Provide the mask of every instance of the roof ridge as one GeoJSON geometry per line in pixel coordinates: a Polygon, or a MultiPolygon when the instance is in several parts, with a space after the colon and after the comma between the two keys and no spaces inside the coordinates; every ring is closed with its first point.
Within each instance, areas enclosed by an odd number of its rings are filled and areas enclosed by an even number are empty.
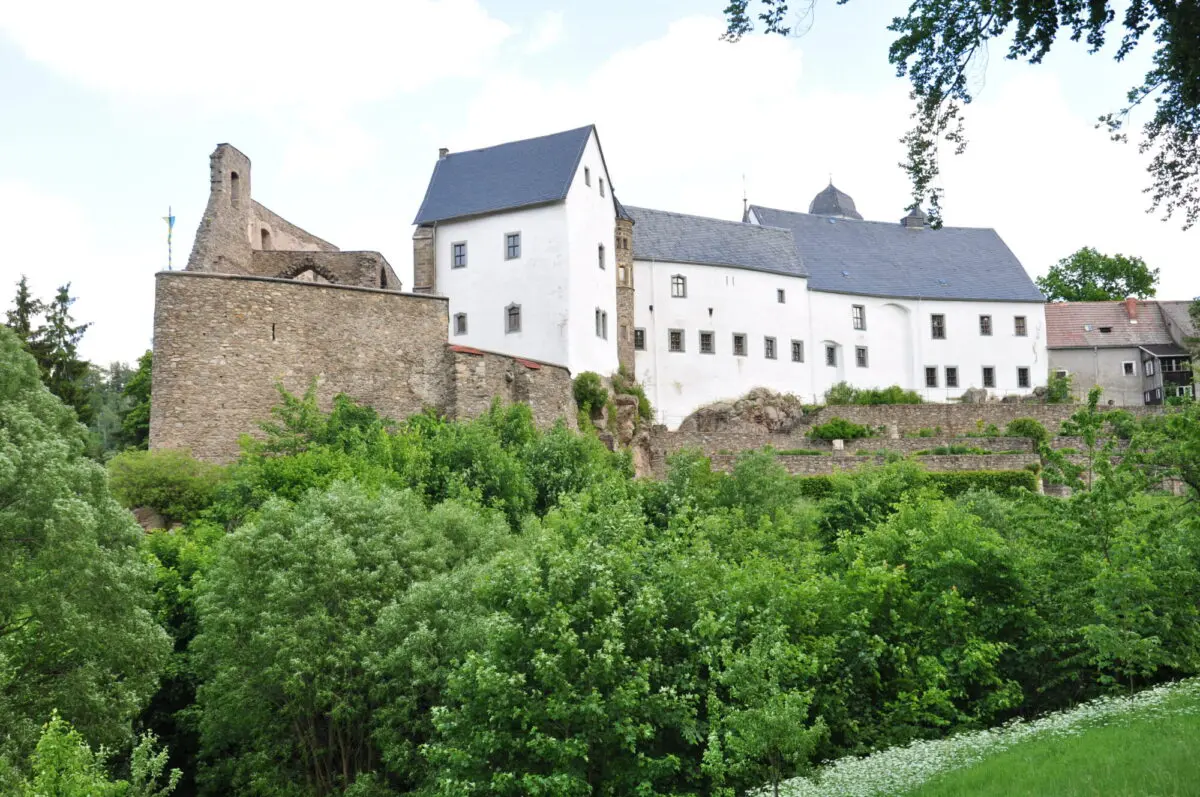
{"type": "Polygon", "coordinates": [[[631,209],[651,213],[657,213],[684,218],[690,218],[733,225],[740,227],[780,231],[793,234],[789,228],[770,225],[757,224],[696,214],[691,214],[674,211],[663,210],[634,205],[622,204],[627,210],[631,209]]]}
{"type": "Polygon", "coordinates": [[[453,158],[457,156],[483,152],[513,145],[537,141],[580,132],[586,129],[589,130],[595,127],[594,123],[553,133],[507,141],[483,147],[447,153],[445,159],[453,158]]]}
{"type": "MultiPolygon", "coordinates": [[[[838,223],[849,223],[882,225],[888,227],[902,227],[894,222],[870,219],[857,219],[846,217],[831,217],[800,211],[796,211],[755,204],[751,203],[748,208],[764,210],[787,214],[805,216],[815,218],[833,218],[838,223]]],[[[950,230],[971,230],[996,232],[995,227],[957,226],[945,226],[939,229],[950,230]]],[[[930,231],[938,231],[926,228],[930,231]]]]}

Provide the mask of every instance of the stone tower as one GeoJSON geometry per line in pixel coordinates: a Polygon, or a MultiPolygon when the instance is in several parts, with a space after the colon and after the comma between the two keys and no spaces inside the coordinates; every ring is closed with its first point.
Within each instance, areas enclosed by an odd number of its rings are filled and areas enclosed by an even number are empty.
{"type": "Polygon", "coordinates": [[[632,243],[634,222],[618,202],[618,213],[615,225],[616,279],[616,305],[618,328],[618,360],[620,368],[632,377],[635,373],[634,325],[635,293],[632,243]]]}
{"type": "Polygon", "coordinates": [[[249,234],[253,215],[251,204],[251,166],[249,158],[230,144],[221,143],[210,157],[210,195],[205,212],[197,231],[194,244],[186,268],[192,271],[211,271],[221,273],[246,273],[249,269],[252,250],[249,234]]]}
{"type": "Polygon", "coordinates": [[[413,235],[413,292],[418,293],[437,294],[435,228],[431,225],[421,225],[416,228],[413,235]]]}

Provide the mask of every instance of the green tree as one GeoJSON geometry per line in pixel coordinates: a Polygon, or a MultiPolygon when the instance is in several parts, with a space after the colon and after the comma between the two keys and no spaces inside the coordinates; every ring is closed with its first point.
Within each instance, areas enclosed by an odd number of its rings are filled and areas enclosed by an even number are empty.
{"type": "Polygon", "coordinates": [[[54,299],[45,307],[46,324],[39,338],[37,350],[41,353],[40,362],[47,387],[66,404],[74,409],[80,421],[86,424],[91,422],[92,411],[88,381],[89,363],[78,358],[78,345],[90,324],[75,325],[69,309],[75,300],[69,293],[70,284],[59,287],[54,299]]]}
{"type": "Polygon", "coordinates": [[[120,422],[120,440],[123,447],[130,448],[144,449],[148,447],[150,419],[153,354],[151,350],[147,350],[138,360],[137,368],[129,377],[122,391],[122,395],[126,408],[120,422]]]}
{"type": "MultiPolygon", "coordinates": [[[[1179,212],[1187,229],[1200,218],[1200,47],[1200,8],[1195,3],[1138,0],[1118,4],[1115,0],[1043,0],[1031,3],[985,0],[912,0],[906,16],[893,19],[888,29],[898,35],[889,51],[889,61],[910,80],[915,106],[913,127],[903,140],[908,151],[905,167],[913,184],[913,205],[929,204],[933,225],[940,226],[941,189],[937,188],[939,142],[946,141],[961,153],[966,141],[961,111],[973,98],[972,76],[987,57],[991,41],[1008,39],[1006,58],[1041,63],[1060,35],[1085,40],[1093,54],[1102,48],[1119,13],[1123,32],[1114,58],[1122,60],[1145,38],[1153,38],[1153,65],[1142,81],[1128,92],[1124,108],[1099,119],[1116,140],[1125,140],[1123,128],[1133,111],[1143,105],[1152,106],[1152,114],[1144,126],[1140,151],[1150,154],[1151,202],[1169,217],[1179,212]]],[[[787,0],[727,0],[727,39],[735,42],[761,22],[767,33],[790,35],[797,22],[787,0]]],[[[802,0],[799,4],[810,12],[815,2],[802,0]]]]}
{"type": "Polygon", "coordinates": [[[71,411],[42,385],[36,364],[12,332],[0,328],[0,729],[0,757],[7,754],[11,763],[24,760],[38,737],[38,727],[55,708],[92,742],[116,748],[131,739],[131,720],[149,699],[169,649],[168,639],[150,613],[150,568],[137,549],[142,530],[109,494],[104,469],[85,456],[86,432],[71,411]]]}
{"type": "Polygon", "coordinates": [[[1117,300],[1129,297],[1147,298],[1155,296],[1159,270],[1149,268],[1141,258],[1122,255],[1105,255],[1090,247],[1084,247],[1068,257],[1061,260],[1044,276],[1036,279],[1037,286],[1049,301],[1102,301],[1117,300]]]}
{"type": "Polygon", "coordinates": [[[31,345],[37,339],[40,328],[34,324],[45,310],[44,304],[30,293],[26,276],[22,275],[17,284],[17,290],[14,300],[14,307],[6,312],[7,325],[27,345],[31,345]]]}

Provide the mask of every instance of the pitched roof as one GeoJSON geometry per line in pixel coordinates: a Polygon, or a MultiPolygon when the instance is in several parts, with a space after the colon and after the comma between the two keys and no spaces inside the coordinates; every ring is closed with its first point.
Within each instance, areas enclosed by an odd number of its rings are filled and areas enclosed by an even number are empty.
{"type": "Polygon", "coordinates": [[[1173,339],[1180,344],[1187,344],[1189,338],[1200,338],[1200,332],[1190,315],[1190,308],[1193,303],[1192,301],[1158,301],[1157,303],[1173,339]]]}
{"type": "Polygon", "coordinates": [[[656,210],[627,206],[626,210],[634,222],[633,250],[635,259],[735,267],[795,276],[807,276],[794,244],[792,234],[789,230],[656,210]]]}
{"type": "Polygon", "coordinates": [[[437,161],[423,201],[413,223],[422,224],[564,200],[594,126],[590,125],[573,130],[447,155],[437,161]]]}
{"type": "Polygon", "coordinates": [[[781,210],[752,205],[751,210],[760,224],[791,229],[800,258],[810,274],[810,288],[819,291],[904,298],[1041,302],[1045,300],[1015,256],[993,229],[971,228],[912,229],[896,223],[850,220],[781,210]]]}
{"type": "Polygon", "coordinates": [[[1047,325],[1047,347],[1052,348],[1124,348],[1174,344],[1157,303],[1152,301],[1136,301],[1136,324],[1132,323],[1123,301],[1105,301],[1101,302],[1059,302],[1047,304],[1045,310],[1047,325]],[[1104,327],[1110,332],[1101,332],[1104,327]]]}
{"type": "Polygon", "coordinates": [[[836,216],[859,220],[864,219],[857,211],[853,199],[847,194],[839,190],[831,182],[828,186],[816,195],[810,204],[808,213],[827,216],[836,216]]]}

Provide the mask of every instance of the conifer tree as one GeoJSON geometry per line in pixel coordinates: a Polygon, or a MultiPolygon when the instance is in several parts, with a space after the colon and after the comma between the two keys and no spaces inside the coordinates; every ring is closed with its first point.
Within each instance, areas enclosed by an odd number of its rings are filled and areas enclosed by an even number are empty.
{"type": "Polygon", "coordinates": [[[48,388],[66,404],[74,409],[80,421],[86,424],[90,423],[93,412],[90,400],[90,388],[88,382],[89,364],[78,357],[78,344],[90,324],[75,325],[69,309],[75,300],[69,295],[70,282],[59,288],[55,298],[45,308],[46,323],[33,348],[33,352],[39,361],[44,381],[48,388]]]}

